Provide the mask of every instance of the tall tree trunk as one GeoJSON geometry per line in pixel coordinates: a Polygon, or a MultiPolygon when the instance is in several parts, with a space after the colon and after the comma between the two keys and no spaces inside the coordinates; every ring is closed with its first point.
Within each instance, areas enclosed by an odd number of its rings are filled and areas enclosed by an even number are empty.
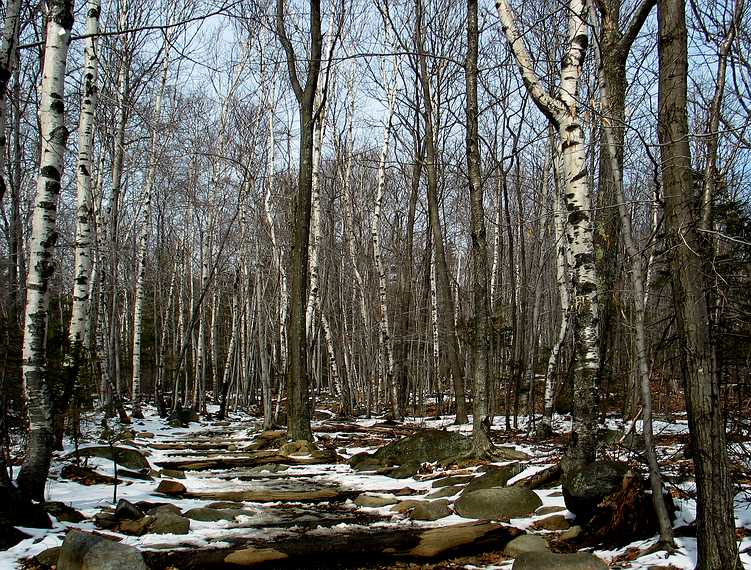
{"type": "Polygon", "coordinates": [[[166,33],[164,45],[165,51],[161,79],[155,99],[153,117],[152,130],[149,147],[149,157],[147,173],[144,185],[142,202],[143,206],[143,219],[138,242],[138,252],[136,276],[133,327],[132,373],[131,386],[132,414],[134,418],[143,419],[143,413],[141,407],[142,396],[141,387],[141,353],[143,309],[145,290],[146,259],[150,224],[153,187],[156,177],[156,170],[160,158],[159,139],[159,127],[161,119],[162,102],[169,70],[169,53],[171,45],[172,27],[166,33]]]}
{"type": "Polygon", "coordinates": [[[596,381],[599,368],[599,353],[598,306],[591,212],[591,198],[583,133],[578,108],[578,86],[588,42],[586,24],[588,11],[583,0],[570,0],[568,7],[568,43],[562,62],[559,88],[556,98],[546,91],[534,69],[533,61],[517,27],[514,15],[507,0],[498,0],[497,7],[505,35],[517,61],[526,87],[538,107],[559,132],[566,207],[568,214],[567,239],[571,247],[573,291],[573,323],[576,356],[574,374],[574,414],[572,443],[566,453],[567,465],[591,463],[596,457],[599,390],[596,381]]]}
{"type": "Polygon", "coordinates": [[[309,0],[310,40],[307,76],[304,87],[299,83],[296,57],[285,28],[284,0],[276,0],[276,28],[287,58],[289,78],[299,106],[299,126],[300,132],[297,199],[295,205],[291,258],[291,298],[289,332],[288,403],[288,434],[291,439],[312,441],[308,400],[308,374],[305,311],[307,298],[309,233],[311,217],[311,200],[313,165],[313,144],[315,120],[315,98],[321,63],[322,41],[320,0],[309,0]]]}
{"type": "Polygon", "coordinates": [[[65,76],[69,40],[74,19],[72,0],[49,0],[47,8],[47,25],[40,108],[41,140],[40,167],[37,182],[37,191],[32,222],[23,350],[23,386],[26,397],[29,421],[29,433],[25,458],[17,479],[19,490],[27,497],[42,501],[51,459],[53,438],[51,393],[47,378],[46,343],[50,281],[54,271],[53,255],[57,238],[56,225],[56,212],[61,186],[64,153],[68,135],[64,115],[64,98],[65,76]]]}
{"type": "Polygon", "coordinates": [[[0,43],[0,202],[4,199],[7,186],[5,179],[5,162],[7,141],[6,136],[6,119],[7,113],[6,96],[8,84],[13,73],[16,60],[16,51],[20,26],[20,14],[21,0],[8,0],[5,9],[5,18],[2,36],[0,43]]]}
{"type": "Polygon", "coordinates": [[[434,249],[436,282],[440,308],[439,312],[440,327],[445,338],[449,366],[453,382],[456,405],[456,424],[462,424],[468,421],[466,410],[464,368],[460,360],[458,341],[454,324],[454,301],[452,296],[440,217],[438,194],[437,153],[435,140],[434,111],[429,74],[422,33],[423,21],[422,17],[423,7],[422,0],[417,0],[415,29],[417,48],[419,55],[419,72],[423,98],[423,119],[425,126],[426,161],[424,165],[427,177],[427,194],[428,210],[434,249]]]}
{"type": "Polygon", "coordinates": [[[76,228],[75,241],[74,282],[71,315],[68,337],[70,345],[63,364],[64,389],[59,401],[55,403],[55,447],[62,450],[63,429],[70,399],[73,393],[82,358],[89,347],[91,315],[90,306],[90,279],[92,268],[92,229],[93,203],[91,178],[95,115],[98,95],[98,66],[97,37],[99,28],[100,0],[89,0],[87,8],[86,33],[88,37],[84,53],[83,92],[79,122],[79,143],[77,173],[76,228]]]}
{"type": "Polygon", "coordinates": [[[467,0],[467,55],[465,63],[465,76],[467,96],[466,109],[467,124],[466,139],[468,178],[470,194],[472,290],[474,313],[473,317],[474,331],[472,356],[473,392],[473,445],[477,454],[484,454],[493,446],[489,439],[490,421],[488,399],[489,395],[490,305],[488,286],[488,259],[483,190],[482,186],[478,126],[479,109],[477,97],[478,55],[479,34],[478,19],[478,0],[467,0]]]}
{"type": "Polygon", "coordinates": [[[380,238],[383,195],[386,182],[386,162],[388,158],[392,119],[396,97],[396,77],[392,77],[386,87],[388,100],[383,142],[378,167],[376,196],[371,221],[371,233],[375,266],[378,281],[380,321],[379,326],[379,336],[381,347],[385,356],[385,385],[391,415],[396,419],[401,419],[398,403],[397,387],[394,381],[394,357],[392,340],[390,334],[387,301],[386,268],[383,263],[380,238]]]}
{"type": "Polygon", "coordinates": [[[683,378],[691,441],[693,447],[697,492],[697,531],[698,553],[697,570],[726,570],[741,568],[735,536],[732,488],[728,470],[728,460],[718,372],[714,365],[714,346],[709,323],[702,258],[703,245],[697,231],[698,213],[694,205],[695,182],[692,167],[687,112],[687,85],[688,55],[684,0],[658,0],[658,50],[659,72],[658,99],[658,127],[666,217],[667,245],[671,254],[671,276],[678,336],[680,340],[683,378]]]}

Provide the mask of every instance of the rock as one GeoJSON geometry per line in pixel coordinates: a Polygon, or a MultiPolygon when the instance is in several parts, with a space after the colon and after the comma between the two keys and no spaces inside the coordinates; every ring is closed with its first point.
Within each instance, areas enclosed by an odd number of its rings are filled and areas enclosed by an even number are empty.
{"type": "Polygon", "coordinates": [[[591,554],[582,552],[571,554],[560,554],[542,551],[528,552],[519,555],[514,562],[511,570],[549,570],[553,569],[560,570],[607,570],[608,566],[602,560],[591,554]]]}
{"type": "Polygon", "coordinates": [[[390,511],[398,513],[403,514],[408,512],[416,507],[421,501],[413,499],[400,501],[391,508],[390,511]]]}
{"type": "Polygon", "coordinates": [[[182,512],[180,508],[174,505],[165,503],[166,504],[159,504],[151,508],[147,512],[147,514],[153,516],[158,516],[166,513],[178,515],[182,515],[182,512]]]}
{"type": "Polygon", "coordinates": [[[558,539],[562,541],[571,541],[577,539],[581,535],[583,531],[582,527],[578,525],[575,525],[570,528],[559,535],[558,539]]]}
{"type": "Polygon", "coordinates": [[[244,514],[248,515],[250,512],[239,509],[220,509],[204,507],[200,507],[198,508],[193,508],[186,511],[183,516],[193,520],[204,522],[229,521],[234,521],[236,516],[244,514]]]}
{"type": "Polygon", "coordinates": [[[273,474],[285,471],[289,469],[289,465],[281,464],[274,463],[272,464],[259,465],[249,468],[246,473],[254,475],[259,474],[264,474],[269,473],[273,474]]]}
{"type": "Polygon", "coordinates": [[[184,427],[182,422],[180,420],[176,419],[172,419],[167,421],[167,425],[172,428],[179,428],[184,427]]]}
{"type": "MultiPolygon", "coordinates": [[[[142,452],[136,449],[128,447],[117,447],[111,448],[108,446],[94,446],[79,449],[78,453],[82,457],[95,457],[112,460],[114,455],[116,463],[128,469],[138,470],[150,468],[150,464],[142,452]]],[[[75,455],[71,454],[65,458],[71,460],[75,455]]]]}
{"type": "Polygon", "coordinates": [[[137,520],[121,520],[117,527],[117,530],[122,533],[136,536],[140,536],[146,533],[154,520],[154,517],[149,516],[145,516],[137,520]]]}
{"type": "Polygon", "coordinates": [[[568,530],[571,526],[570,522],[562,515],[553,515],[537,521],[532,524],[532,528],[553,531],[568,530]]]}
{"type": "Polygon", "coordinates": [[[272,448],[277,448],[285,442],[287,435],[286,431],[276,430],[268,430],[261,433],[256,439],[248,448],[250,450],[262,450],[272,448]]]}
{"type": "Polygon", "coordinates": [[[155,434],[152,432],[144,431],[138,433],[138,436],[142,438],[150,439],[155,437],[155,434]]]}
{"type": "Polygon", "coordinates": [[[67,534],[63,542],[58,560],[58,570],[148,570],[141,553],[136,548],[109,540],[101,536],[76,530],[71,530],[67,534]]]}
{"type": "Polygon", "coordinates": [[[573,465],[567,466],[562,477],[562,486],[564,499],[567,509],[575,514],[578,522],[586,522],[591,516],[602,499],[611,494],[621,489],[624,476],[628,470],[627,464],[611,461],[598,461],[583,466],[573,465]]]}
{"type": "Polygon", "coordinates": [[[318,450],[318,448],[314,443],[303,440],[296,441],[288,442],[279,447],[279,454],[288,456],[303,455],[309,455],[313,452],[318,450]]]}
{"type": "Polygon", "coordinates": [[[95,514],[94,517],[94,523],[98,528],[105,529],[109,530],[114,529],[118,526],[119,522],[115,517],[113,512],[105,510],[95,514]]]}
{"type": "Polygon", "coordinates": [[[544,506],[537,509],[534,514],[540,516],[549,514],[558,513],[566,510],[565,507],[555,506],[544,506]]]}
{"type": "Polygon", "coordinates": [[[504,487],[510,479],[522,472],[527,467],[520,463],[513,463],[506,465],[492,468],[482,475],[474,478],[466,485],[465,492],[469,492],[477,490],[498,487],[504,487]]]}
{"type": "Polygon", "coordinates": [[[165,468],[161,470],[161,476],[175,479],[185,479],[185,472],[182,470],[165,468]]]}
{"type": "Polygon", "coordinates": [[[454,507],[456,512],[461,516],[467,518],[498,520],[516,517],[526,516],[534,512],[543,503],[534,491],[517,487],[504,487],[502,488],[482,489],[470,492],[465,491],[455,503],[454,507]]]}
{"type": "Polygon", "coordinates": [[[432,488],[437,488],[467,483],[475,478],[471,475],[455,475],[435,480],[432,484],[432,488]]]}
{"type": "Polygon", "coordinates": [[[68,464],[63,467],[60,474],[61,478],[70,480],[86,486],[99,485],[97,484],[112,485],[116,482],[115,478],[101,474],[90,468],[81,466],[77,466],[73,464],[68,464]]]}
{"type": "Polygon", "coordinates": [[[126,477],[136,479],[149,481],[153,479],[151,475],[152,469],[142,469],[137,471],[125,469],[118,469],[118,476],[126,477]]]}
{"type": "Polygon", "coordinates": [[[142,510],[132,503],[125,499],[120,499],[117,504],[115,510],[114,515],[117,520],[138,520],[144,517],[145,515],[142,510]]]}
{"type": "Polygon", "coordinates": [[[393,492],[394,496],[409,496],[417,494],[419,494],[419,492],[409,487],[403,487],[393,492]]]}
{"type": "Polygon", "coordinates": [[[136,433],[134,430],[130,429],[122,429],[118,434],[118,438],[122,440],[125,440],[130,441],[135,439],[136,437],[136,433]]]}
{"type": "Polygon", "coordinates": [[[504,554],[512,558],[515,558],[524,553],[529,552],[548,551],[549,549],[547,542],[544,538],[538,535],[530,534],[524,534],[510,541],[506,546],[504,550],[504,554]]]}
{"type": "Polygon", "coordinates": [[[425,429],[395,442],[390,443],[378,449],[373,455],[382,465],[402,465],[408,462],[420,463],[427,462],[434,462],[458,457],[469,454],[472,448],[471,439],[456,432],[430,429],[425,429]]]}
{"type": "Polygon", "coordinates": [[[288,554],[269,548],[255,548],[251,547],[232,552],[224,558],[224,563],[239,566],[255,566],[270,562],[282,560],[288,558],[288,554]]]}
{"type": "Polygon", "coordinates": [[[358,507],[379,508],[391,505],[395,505],[397,503],[397,499],[393,497],[377,496],[362,494],[355,498],[354,502],[358,507]]]}
{"type": "Polygon", "coordinates": [[[49,568],[57,565],[61,550],[60,545],[55,547],[49,548],[41,552],[34,557],[34,559],[37,563],[46,568],[49,568]]]}
{"type": "Polygon", "coordinates": [[[166,495],[174,496],[178,496],[184,494],[187,490],[183,484],[176,481],[168,480],[162,480],[155,491],[166,495]]]}
{"type": "Polygon", "coordinates": [[[84,515],[70,506],[58,501],[52,501],[44,503],[44,510],[49,514],[55,517],[58,521],[63,522],[78,523],[85,519],[84,515]]]}
{"type": "Polygon", "coordinates": [[[162,512],[156,514],[148,529],[148,533],[161,534],[172,534],[181,535],[188,534],[190,529],[190,519],[173,513],[166,512],[162,512]]]}
{"type": "Polygon", "coordinates": [[[352,468],[357,471],[376,471],[384,468],[385,467],[378,458],[366,452],[362,452],[357,454],[356,454],[350,458],[349,463],[352,468]]]}
{"type": "Polygon", "coordinates": [[[426,498],[433,499],[448,497],[454,496],[462,491],[464,488],[460,485],[454,485],[452,486],[440,487],[435,491],[427,495],[426,498]]]}
{"type": "Polygon", "coordinates": [[[421,463],[416,461],[408,461],[391,470],[387,476],[398,479],[404,479],[412,477],[417,474],[421,467],[421,463]]]}
{"type": "Polygon", "coordinates": [[[449,508],[449,502],[445,499],[440,500],[430,501],[419,501],[417,505],[412,509],[409,515],[410,519],[414,520],[429,521],[437,520],[453,514],[449,508]]]}
{"type": "Polygon", "coordinates": [[[217,501],[206,505],[206,508],[215,509],[240,509],[243,507],[243,503],[239,502],[227,501],[217,501]]]}

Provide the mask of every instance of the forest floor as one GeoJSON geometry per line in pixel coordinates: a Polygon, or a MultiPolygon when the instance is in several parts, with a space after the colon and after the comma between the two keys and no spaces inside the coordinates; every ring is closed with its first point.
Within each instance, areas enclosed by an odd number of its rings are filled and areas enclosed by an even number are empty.
{"type": "MultiPolygon", "coordinates": [[[[47,490],[48,500],[60,502],[52,529],[20,529],[31,537],[0,553],[0,568],[49,568],[55,561],[65,535],[71,528],[103,534],[140,549],[150,568],[290,567],[295,568],[511,568],[514,552],[505,548],[510,539],[524,533],[540,535],[554,551],[573,552],[578,548],[566,542],[577,533],[572,514],[565,509],[559,481],[535,490],[542,504],[532,515],[491,523],[457,515],[454,506],[468,482],[492,468],[513,465],[515,474],[506,482],[509,486],[557,463],[567,439],[565,418],[556,418],[556,436],[541,441],[525,434],[522,420],[517,431],[505,432],[505,417],[497,418],[492,431],[494,442],[519,452],[520,461],[423,464],[414,475],[352,469],[348,460],[357,453],[371,453],[383,445],[429,427],[470,434],[471,425],[454,426],[452,416],[435,419],[412,418],[399,425],[379,419],[342,420],[325,410],[317,410],[313,425],[318,450],[291,448],[283,432],[262,432],[259,419],[234,413],[228,420],[192,422],[186,427],[170,427],[148,407],[145,419],[110,432],[108,444],[96,439],[79,442],[83,457],[88,447],[101,446],[75,467],[73,442],[55,456],[47,490]],[[139,523],[123,520],[113,501],[115,490],[118,499],[124,499],[151,513],[139,523]],[[109,443],[137,451],[122,459],[114,486],[115,464],[106,457],[109,443]]],[[[696,560],[692,464],[683,454],[688,441],[686,421],[680,418],[655,423],[659,452],[676,508],[677,550],[669,555],[664,552],[646,553],[658,537],[632,541],[624,536],[618,549],[597,545],[589,549],[611,568],[692,569],[696,560]]],[[[623,420],[608,419],[608,432],[603,434],[603,454],[609,458],[639,463],[639,454],[626,448],[632,436],[623,420]]],[[[736,498],[736,524],[743,567],[751,569],[751,493],[740,491],[736,498]]],[[[83,433],[103,432],[97,417],[83,433]]],[[[746,489],[749,482],[736,479],[746,489]]]]}

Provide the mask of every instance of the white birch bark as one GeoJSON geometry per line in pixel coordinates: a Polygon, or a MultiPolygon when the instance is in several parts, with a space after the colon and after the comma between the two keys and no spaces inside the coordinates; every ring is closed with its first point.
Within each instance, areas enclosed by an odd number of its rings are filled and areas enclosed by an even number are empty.
{"type": "Polygon", "coordinates": [[[149,147],[149,162],[142,196],[143,212],[143,218],[139,238],[135,291],[132,345],[132,370],[131,387],[132,415],[136,418],[142,418],[141,402],[142,398],[141,389],[141,348],[146,265],[146,261],[150,224],[153,187],[156,177],[156,170],[161,154],[159,146],[159,129],[163,98],[169,70],[171,40],[173,28],[168,28],[165,38],[164,47],[165,52],[160,83],[154,102],[153,123],[149,147]]]}
{"type": "Polygon", "coordinates": [[[578,85],[588,41],[586,24],[587,10],[584,0],[568,0],[568,42],[562,62],[558,93],[555,98],[543,86],[533,67],[533,61],[516,26],[515,17],[507,0],[498,0],[496,5],[505,35],[520,69],[525,86],[536,104],[558,131],[563,172],[565,201],[568,214],[567,238],[574,262],[571,273],[573,287],[574,335],[576,343],[576,358],[574,388],[576,395],[574,399],[573,443],[567,456],[574,463],[587,463],[595,460],[597,443],[598,397],[596,376],[599,366],[598,306],[594,257],[591,199],[583,132],[577,107],[578,85]]]}
{"type": "MultiPolygon", "coordinates": [[[[328,84],[330,76],[334,34],[328,33],[327,57],[324,74],[319,75],[315,101],[315,107],[317,111],[317,122],[314,129],[312,160],[311,207],[309,254],[309,289],[305,317],[306,337],[310,345],[313,341],[313,322],[316,311],[320,311],[319,280],[320,267],[319,256],[321,233],[320,204],[321,185],[320,178],[322,145],[325,139],[326,125],[326,95],[325,90],[328,84]]],[[[329,24],[329,30],[332,31],[333,10],[329,24]]]]}
{"type": "Polygon", "coordinates": [[[436,276],[435,255],[431,250],[430,273],[430,298],[431,320],[432,344],[432,365],[435,382],[436,393],[440,393],[441,389],[441,383],[439,361],[440,357],[439,342],[438,310],[437,299],[437,289],[436,276]]]}
{"type": "Polygon", "coordinates": [[[287,274],[284,269],[283,258],[283,251],[277,240],[275,228],[274,213],[272,200],[274,187],[275,165],[275,138],[274,115],[274,102],[276,95],[276,77],[273,73],[270,80],[272,85],[266,102],[268,117],[268,140],[266,189],[264,197],[264,212],[265,220],[268,226],[272,247],[272,253],[279,285],[278,310],[278,335],[280,347],[280,367],[282,372],[286,371],[287,363],[287,334],[286,327],[288,307],[288,291],[287,274]]]}
{"type": "Polygon", "coordinates": [[[39,112],[40,128],[40,160],[30,242],[23,348],[22,383],[26,398],[29,424],[26,456],[17,479],[19,490],[28,497],[42,501],[51,459],[53,436],[51,391],[47,379],[46,342],[50,281],[55,269],[53,258],[58,235],[56,231],[56,211],[61,188],[64,155],[68,134],[65,124],[64,109],[65,75],[70,34],[74,19],[72,0],[50,0],[47,5],[47,27],[39,112]]]}
{"type": "Polygon", "coordinates": [[[383,261],[380,243],[381,215],[386,173],[386,161],[388,157],[392,120],[396,97],[396,88],[395,77],[392,77],[387,87],[387,94],[388,100],[386,121],[377,177],[377,187],[373,213],[371,220],[371,232],[375,265],[379,286],[379,306],[380,312],[379,335],[379,341],[385,356],[385,388],[388,392],[388,398],[391,405],[391,413],[395,418],[399,417],[397,390],[393,377],[394,365],[394,360],[392,340],[390,334],[387,304],[387,294],[386,271],[383,261]]]}
{"type": "Polygon", "coordinates": [[[94,121],[98,95],[98,66],[97,37],[99,28],[100,0],[89,0],[87,6],[86,32],[87,38],[84,53],[83,92],[79,122],[79,145],[77,170],[76,233],[75,239],[74,282],[69,338],[71,350],[66,359],[69,366],[76,367],[80,349],[89,348],[90,300],[90,280],[92,269],[92,225],[93,205],[91,176],[94,130],[94,121]]]}
{"type": "Polygon", "coordinates": [[[544,411],[540,429],[544,432],[552,431],[552,420],[555,390],[555,374],[558,363],[560,352],[568,332],[570,318],[569,285],[567,253],[568,248],[565,236],[565,213],[562,209],[560,193],[558,182],[557,154],[553,159],[554,179],[553,189],[554,195],[554,222],[556,246],[556,280],[561,308],[561,319],[558,336],[552,348],[549,356],[545,379],[544,411]]]}

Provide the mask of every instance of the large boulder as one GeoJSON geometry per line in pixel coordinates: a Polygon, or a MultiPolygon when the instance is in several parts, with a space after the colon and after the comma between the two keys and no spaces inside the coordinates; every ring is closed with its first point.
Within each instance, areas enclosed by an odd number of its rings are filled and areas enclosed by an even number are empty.
{"type": "Polygon", "coordinates": [[[542,505],[542,501],[534,491],[514,486],[498,488],[484,489],[463,493],[454,505],[456,513],[463,517],[468,518],[496,520],[503,520],[516,517],[521,517],[529,515],[542,505]]]}
{"type": "MultiPolygon", "coordinates": [[[[136,449],[128,447],[91,446],[79,449],[78,454],[82,457],[95,457],[113,460],[113,456],[117,464],[129,469],[137,470],[142,469],[149,469],[150,465],[143,453],[136,449]]],[[[70,454],[66,459],[73,459],[74,454],[70,454]]]]}
{"type": "Polygon", "coordinates": [[[629,469],[627,464],[613,461],[598,461],[583,465],[574,464],[566,466],[561,480],[564,499],[567,509],[576,515],[577,522],[586,522],[592,516],[597,506],[604,498],[621,489],[624,477],[629,469]]]}
{"type": "Polygon", "coordinates": [[[137,549],[105,538],[101,536],[76,530],[70,530],[64,539],[57,562],[57,570],[149,570],[142,555],[137,549]]]}
{"type": "Polygon", "coordinates": [[[407,462],[414,462],[418,463],[439,461],[458,457],[470,453],[472,446],[471,439],[464,436],[459,433],[440,430],[428,429],[419,431],[412,435],[386,445],[377,450],[372,456],[377,459],[384,465],[400,465],[407,462]]]}
{"type": "Polygon", "coordinates": [[[608,566],[599,558],[591,554],[582,552],[571,554],[560,554],[543,551],[521,553],[514,562],[511,570],[607,570],[608,566]]]}

